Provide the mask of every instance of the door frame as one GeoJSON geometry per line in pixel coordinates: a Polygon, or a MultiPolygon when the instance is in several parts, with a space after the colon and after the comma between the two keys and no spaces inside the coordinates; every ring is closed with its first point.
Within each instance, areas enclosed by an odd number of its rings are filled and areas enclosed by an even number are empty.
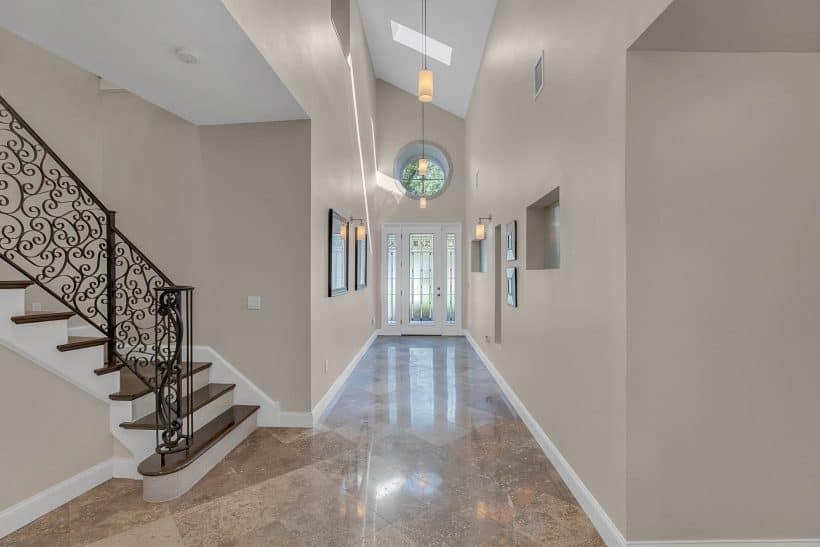
{"type": "Polygon", "coordinates": [[[381,335],[463,335],[462,324],[463,303],[462,298],[463,260],[462,224],[458,222],[426,223],[413,222],[404,223],[386,223],[381,226],[381,248],[380,252],[381,272],[380,282],[381,320],[381,335]],[[409,251],[409,244],[405,241],[408,233],[423,230],[440,232],[438,253],[442,257],[441,266],[437,264],[435,270],[436,281],[442,289],[440,299],[442,303],[436,305],[437,324],[429,327],[409,325],[405,320],[409,315],[406,299],[409,282],[407,267],[408,257],[405,251],[409,251]],[[387,262],[386,258],[387,238],[389,233],[401,234],[399,246],[399,263],[397,267],[397,289],[399,293],[397,300],[397,314],[400,322],[392,325],[387,322],[387,262]],[[455,324],[447,324],[446,319],[446,233],[456,233],[456,253],[455,260],[456,268],[455,285],[456,317],[455,324]]]}

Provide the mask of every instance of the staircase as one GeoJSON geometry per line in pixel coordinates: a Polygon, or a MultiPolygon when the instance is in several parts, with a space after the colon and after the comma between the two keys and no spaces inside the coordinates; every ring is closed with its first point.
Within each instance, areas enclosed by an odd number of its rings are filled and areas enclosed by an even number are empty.
{"type": "Polygon", "coordinates": [[[234,404],[235,383],[210,383],[212,363],[193,361],[193,287],[175,285],[115,226],[115,217],[1,96],[0,99],[0,257],[27,279],[0,281],[0,343],[109,404],[111,434],[133,454],[133,462],[119,473],[132,478],[142,478],[144,499],[154,502],[166,501],[182,495],[256,428],[258,406],[234,404]],[[35,285],[57,299],[68,311],[33,312],[25,310],[25,290],[35,285]],[[69,321],[78,318],[97,333],[93,336],[69,336],[69,321]]]}

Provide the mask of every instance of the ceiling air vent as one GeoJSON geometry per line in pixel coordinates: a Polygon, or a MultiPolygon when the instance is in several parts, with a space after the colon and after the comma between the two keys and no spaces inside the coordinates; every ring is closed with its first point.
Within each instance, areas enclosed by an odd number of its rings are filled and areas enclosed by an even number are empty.
{"type": "Polygon", "coordinates": [[[533,79],[534,99],[538,97],[543,87],[544,81],[544,54],[543,49],[534,66],[533,73],[533,79]]]}

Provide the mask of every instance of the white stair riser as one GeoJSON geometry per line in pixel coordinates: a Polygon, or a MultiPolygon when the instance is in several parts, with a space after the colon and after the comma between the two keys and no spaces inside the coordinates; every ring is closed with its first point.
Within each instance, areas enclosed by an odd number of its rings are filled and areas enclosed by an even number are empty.
{"type": "MultiPolygon", "coordinates": [[[[233,395],[234,397],[233,389],[203,407],[195,411],[193,417],[193,425],[194,431],[203,426],[233,406],[234,402],[233,395]]],[[[182,424],[183,431],[187,428],[188,420],[186,417],[182,424]]]]}
{"type": "MultiPolygon", "coordinates": [[[[155,411],[156,407],[156,399],[154,393],[149,393],[137,399],[132,402],[132,415],[134,419],[138,419],[155,411]]],[[[209,384],[209,371],[206,370],[193,375],[192,390],[195,391],[209,384]]],[[[182,382],[182,389],[183,397],[187,392],[188,388],[189,378],[185,378],[182,382]]]]}
{"type": "Polygon", "coordinates": [[[4,320],[17,315],[22,315],[25,311],[25,289],[4,289],[0,291],[0,311],[4,320]]]}

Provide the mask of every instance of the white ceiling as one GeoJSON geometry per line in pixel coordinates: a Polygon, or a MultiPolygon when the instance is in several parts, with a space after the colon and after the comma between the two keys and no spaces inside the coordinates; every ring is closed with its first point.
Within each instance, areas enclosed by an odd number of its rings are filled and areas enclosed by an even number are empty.
{"type": "Polygon", "coordinates": [[[676,0],[649,28],[632,46],[631,50],[741,52],[820,52],[820,0],[676,0]]]}
{"type": "Polygon", "coordinates": [[[193,123],[200,125],[305,119],[306,114],[219,0],[0,0],[0,25],[34,43],[193,123]],[[198,64],[183,64],[173,52],[182,46],[198,57],[198,64]]]}
{"type": "MultiPolygon", "coordinates": [[[[466,116],[476,77],[482,58],[485,44],[495,10],[496,0],[428,0],[427,13],[427,35],[453,47],[451,66],[447,66],[435,60],[428,60],[428,66],[433,69],[435,77],[434,104],[460,117],[466,116]]],[[[376,76],[412,94],[416,94],[418,73],[422,63],[421,54],[393,40],[390,21],[395,21],[420,32],[422,0],[359,0],[360,10],[375,70],[376,76]]]]}

